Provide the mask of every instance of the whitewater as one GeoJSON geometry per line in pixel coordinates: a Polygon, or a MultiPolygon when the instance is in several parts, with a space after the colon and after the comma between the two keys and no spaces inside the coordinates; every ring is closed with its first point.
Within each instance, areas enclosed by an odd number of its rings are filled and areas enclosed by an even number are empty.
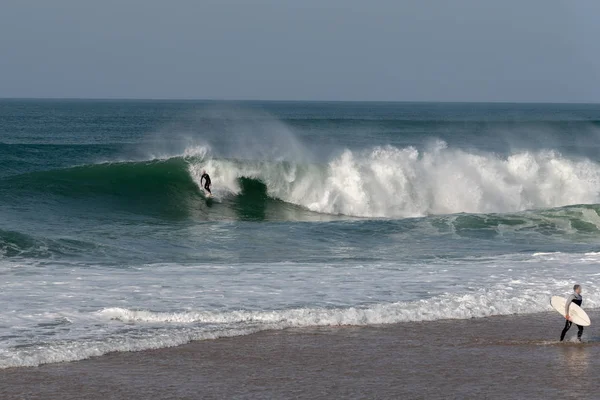
{"type": "Polygon", "coordinates": [[[398,148],[391,146],[373,148],[357,153],[347,149],[324,165],[304,165],[293,163],[262,161],[255,162],[211,159],[207,149],[201,149],[200,161],[190,161],[189,172],[199,187],[202,170],[209,170],[217,183],[216,192],[237,194],[241,191],[239,178],[253,178],[265,184],[269,196],[316,212],[361,217],[396,218],[416,217],[437,214],[471,213],[475,214],[516,212],[531,209],[543,209],[578,204],[600,204],[600,165],[587,159],[569,159],[554,151],[518,152],[505,157],[482,153],[471,153],[458,149],[449,149],[446,143],[440,142],[433,148],[420,152],[414,147],[398,148]]]}
{"type": "MultiPolygon", "coordinates": [[[[3,346],[0,350],[0,367],[33,366],[51,362],[73,361],[116,351],[131,351],[180,345],[190,341],[251,334],[262,330],[314,326],[371,325],[445,319],[459,319],[550,311],[548,299],[552,294],[564,294],[567,283],[576,280],[590,288],[585,295],[587,307],[600,307],[600,291],[595,289],[600,282],[595,266],[600,260],[600,253],[570,255],[559,253],[542,253],[529,256],[515,255],[496,258],[427,263],[409,270],[392,265],[358,265],[349,269],[341,265],[318,266],[289,264],[224,267],[215,266],[147,265],[136,268],[134,284],[129,273],[119,272],[98,285],[99,268],[86,272],[47,266],[52,275],[32,276],[29,281],[14,285],[29,286],[37,295],[31,296],[23,309],[3,310],[3,346]],[[453,280],[450,271],[465,262],[469,273],[453,280]],[[246,273],[223,282],[217,278],[236,269],[245,269],[246,273]],[[86,304],[86,299],[98,299],[115,306],[98,308],[86,304]],[[43,296],[51,298],[60,311],[49,311],[40,300],[43,296]],[[566,272],[561,268],[566,263],[579,267],[577,272],[566,272]],[[186,282],[175,287],[158,284],[168,280],[186,282]],[[414,287],[398,296],[397,285],[409,285],[414,287]],[[18,335],[26,328],[28,332],[27,340],[18,335]],[[144,276],[142,270],[153,270],[152,276],[144,276]],[[267,292],[256,291],[263,287],[273,288],[267,292]],[[100,325],[104,328],[94,332],[92,327],[100,325]],[[352,283],[361,280],[360,290],[352,283]],[[235,297],[226,297],[230,292],[238,292],[235,297]],[[141,302],[149,308],[136,308],[141,302]],[[38,345],[26,345],[34,339],[38,345]],[[80,307],[72,308],[74,301],[80,307]]],[[[0,297],[3,302],[11,302],[9,296],[16,288],[11,284],[0,297]]]]}
{"type": "Polygon", "coordinates": [[[0,329],[0,368],[25,367],[84,359],[118,351],[136,351],[180,345],[191,341],[252,334],[261,331],[326,326],[359,326],[549,312],[549,296],[567,294],[575,282],[584,286],[584,308],[600,308],[600,247],[600,165],[597,127],[600,109],[587,105],[520,105],[320,103],[251,102],[243,105],[208,102],[30,101],[0,101],[0,329]],[[211,175],[215,200],[207,203],[199,182],[203,169],[211,175]]]}

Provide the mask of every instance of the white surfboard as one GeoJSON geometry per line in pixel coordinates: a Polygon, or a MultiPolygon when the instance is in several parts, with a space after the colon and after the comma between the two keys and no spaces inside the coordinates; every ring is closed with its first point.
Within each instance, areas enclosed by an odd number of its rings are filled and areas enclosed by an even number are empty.
{"type": "MultiPolygon", "coordinates": [[[[571,303],[569,307],[569,313],[572,322],[578,325],[585,326],[590,326],[591,322],[589,317],[585,311],[575,303],[571,303]]],[[[564,317],[565,313],[566,299],[562,297],[558,296],[553,296],[551,299],[551,306],[564,317]]]]}

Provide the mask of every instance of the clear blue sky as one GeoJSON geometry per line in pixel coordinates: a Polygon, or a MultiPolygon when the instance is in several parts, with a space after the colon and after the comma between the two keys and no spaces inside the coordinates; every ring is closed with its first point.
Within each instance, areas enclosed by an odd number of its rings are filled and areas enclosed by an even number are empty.
{"type": "Polygon", "coordinates": [[[0,9],[0,97],[155,98],[218,99],[483,101],[600,102],[600,1],[596,0],[279,0],[94,0],[3,0],[0,9]]]}

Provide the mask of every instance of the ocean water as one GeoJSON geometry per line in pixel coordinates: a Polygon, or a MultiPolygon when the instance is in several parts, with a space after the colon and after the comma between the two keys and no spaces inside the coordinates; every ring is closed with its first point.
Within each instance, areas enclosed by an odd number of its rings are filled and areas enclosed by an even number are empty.
{"type": "Polygon", "coordinates": [[[567,293],[574,283],[584,284],[584,307],[600,307],[600,105],[380,103],[0,100],[0,368],[76,360],[107,353],[173,346],[195,340],[249,334],[262,330],[325,325],[372,325],[400,322],[532,313],[549,310],[549,296],[567,293]],[[212,176],[214,199],[208,202],[198,184],[203,169],[212,176]]]}

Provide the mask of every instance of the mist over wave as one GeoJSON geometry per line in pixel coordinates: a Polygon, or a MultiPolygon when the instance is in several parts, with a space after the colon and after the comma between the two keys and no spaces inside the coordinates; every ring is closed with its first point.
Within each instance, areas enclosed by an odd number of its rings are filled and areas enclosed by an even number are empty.
{"type": "Polygon", "coordinates": [[[72,196],[111,196],[133,206],[158,208],[166,203],[170,209],[192,209],[201,207],[197,201],[202,194],[200,179],[203,169],[211,175],[217,198],[226,202],[237,197],[237,204],[256,203],[263,197],[316,213],[367,218],[400,218],[463,213],[479,214],[520,212],[524,210],[553,208],[571,205],[600,203],[600,164],[588,158],[563,153],[558,150],[518,150],[503,154],[450,146],[444,141],[430,138],[428,146],[374,145],[358,147],[337,144],[326,150],[298,138],[290,126],[265,112],[227,108],[210,108],[182,117],[152,134],[130,158],[121,157],[119,162],[88,163],[75,167],[33,172],[1,178],[9,187],[72,196]]]}

